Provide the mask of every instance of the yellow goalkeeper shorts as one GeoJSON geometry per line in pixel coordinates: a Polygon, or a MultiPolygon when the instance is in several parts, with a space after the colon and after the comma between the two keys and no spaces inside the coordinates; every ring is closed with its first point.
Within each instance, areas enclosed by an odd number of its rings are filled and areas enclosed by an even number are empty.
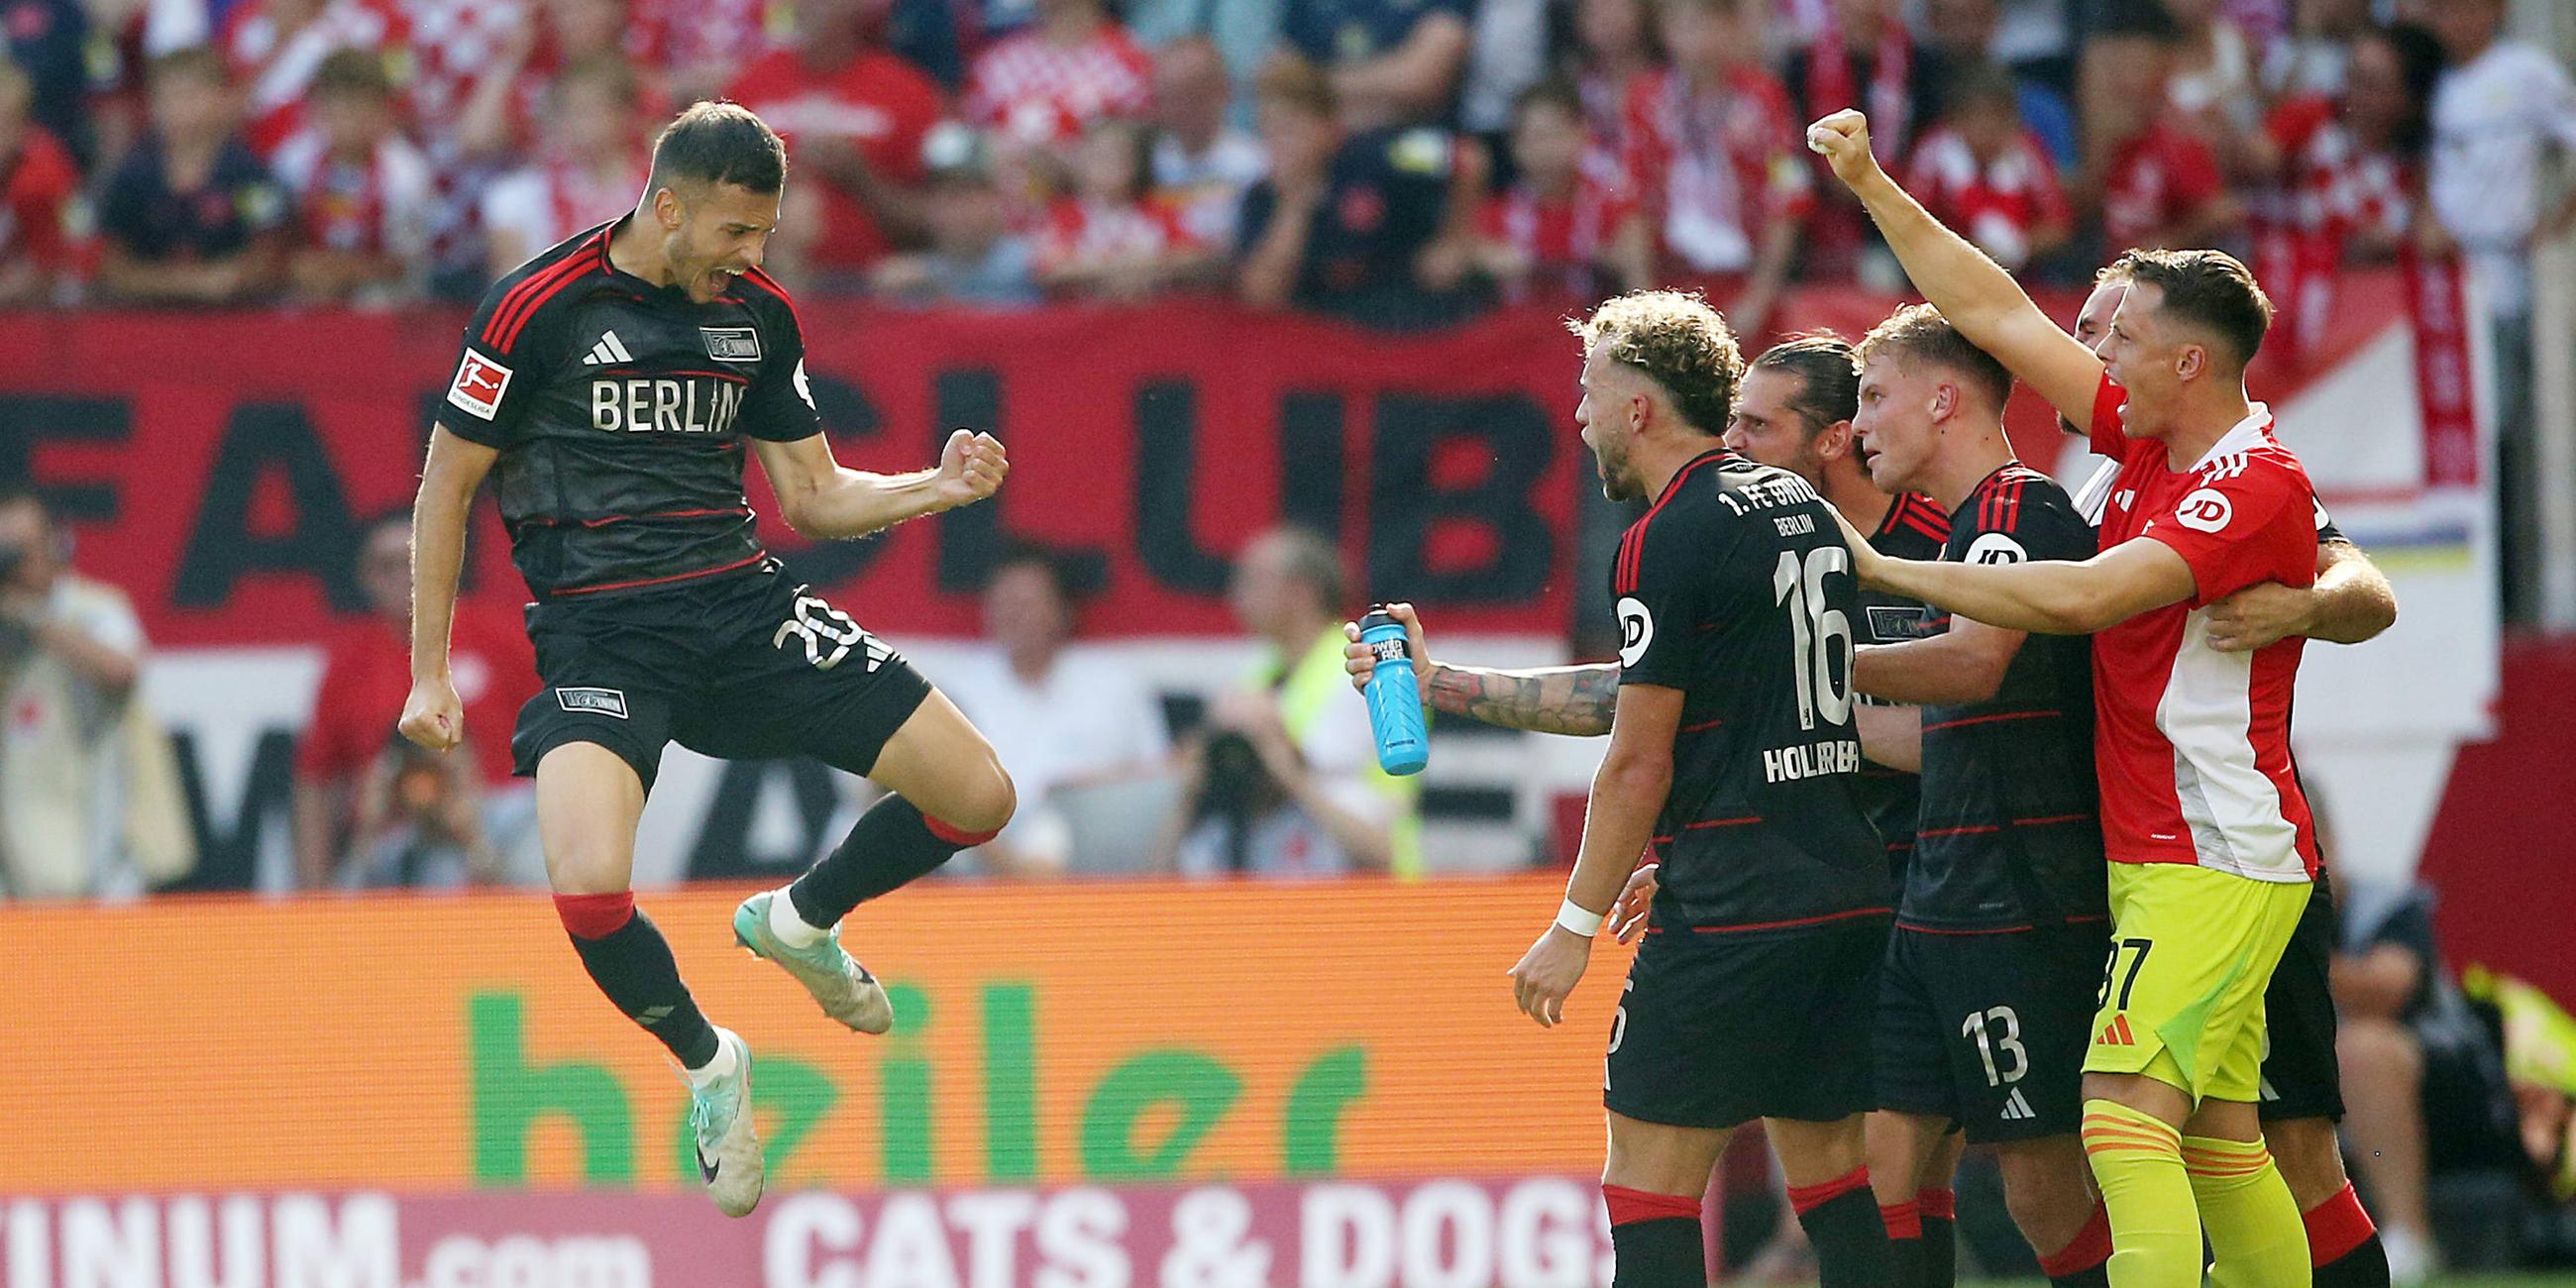
{"type": "Polygon", "coordinates": [[[2183,1090],[2196,1103],[2207,1098],[2251,1103],[2260,1097],[2260,1069],[2267,1047],[2264,999],[2269,980],[2311,898],[2309,882],[2263,882],[2220,870],[2170,863],[2111,863],[2108,877],[2114,939],[2100,994],[2084,1070],[2089,1073],[2145,1074],[2183,1090]]]}

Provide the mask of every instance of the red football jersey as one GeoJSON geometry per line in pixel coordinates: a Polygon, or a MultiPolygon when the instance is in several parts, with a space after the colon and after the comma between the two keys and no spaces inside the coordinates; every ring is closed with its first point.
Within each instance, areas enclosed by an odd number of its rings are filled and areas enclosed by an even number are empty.
{"type": "MultiPolygon", "coordinates": [[[[918,183],[926,172],[921,150],[925,134],[941,118],[942,100],[938,86],[905,60],[882,50],[867,50],[838,71],[816,71],[794,50],[778,50],[745,68],[727,96],[764,118],[786,141],[792,158],[801,144],[831,137],[854,147],[873,172],[901,184],[918,183]]],[[[825,182],[821,187],[825,229],[813,256],[818,264],[834,269],[870,265],[890,247],[884,232],[854,196],[825,182]]]]}
{"type": "Polygon", "coordinates": [[[2093,682],[2097,712],[2096,744],[2105,848],[2113,862],[2198,864],[2258,880],[2293,883],[2313,878],[2318,862],[2312,815],[2296,776],[2289,739],[2292,691],[2304,641],[2294,635],[2251,653],[2218,651],[2209,644],[2206,606],[2246,587],[2270,581],[2303,587],[2313,583],[2317,548],[2315,491],[2297,458],[2272,437],[2273,417],[2262,403],[2187,471],[2171,470],[2164,443],[2124,436],[2121,415],[2127,395],[2105,375],[2089,427],[2094,452],[2122,462],[2101,519],[2101,550],[2141,537],[2166,544],[2189,563],[2197,587],[2192,598],[2137,615],[2094,636],[2093,682]]]}

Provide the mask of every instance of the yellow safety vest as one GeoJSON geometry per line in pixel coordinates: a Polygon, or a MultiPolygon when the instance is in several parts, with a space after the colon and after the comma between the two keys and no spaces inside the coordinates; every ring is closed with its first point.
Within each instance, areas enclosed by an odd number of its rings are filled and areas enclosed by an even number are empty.
{"type": "MultiPolygon", "coordinates": [[[[1362,700],[1350,690],[1350,679],[1344,663],[1345,640],[1338,626],[1327,631],[1291,670],[1277,651],[1268,649],[1256,673],[1264,684],[1275,687],[1281,720],[1290,739],[1300,745],[1331,703],[1362,700]]],[[[1371,752],[1363,769],[1370,787],[1391,799],[1396,807],[1389,824],[1391,874],[1401,879],[1418,879],[1422,874],[1421,821],[1418,808],[1419,777],[1387,775],[1371,752]]]]}

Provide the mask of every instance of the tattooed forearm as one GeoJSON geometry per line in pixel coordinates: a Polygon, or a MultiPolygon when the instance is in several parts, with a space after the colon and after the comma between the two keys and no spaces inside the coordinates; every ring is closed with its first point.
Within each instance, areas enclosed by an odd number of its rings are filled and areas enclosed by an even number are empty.
{"type": "Polygon", "coordinates": [[[1618,667],[1602,665],[1513,670],[1450,666],[1434,663],[1430,679],[1431,703],[1435,710],[1507,728],[1572,736],[1602,736],[1610,732],[1618,691],[1618,667]]]}

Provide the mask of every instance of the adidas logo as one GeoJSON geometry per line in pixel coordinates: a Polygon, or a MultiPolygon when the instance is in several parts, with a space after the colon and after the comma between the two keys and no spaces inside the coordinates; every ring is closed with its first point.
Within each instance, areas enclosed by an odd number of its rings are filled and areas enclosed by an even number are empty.
{"type": "Polygon", "coordinates": [[[2027,1120],[2036,1118],[2035,1111],[2028,1103],[2020,1089],[2016,1087],[2010,1092],[2000,1117],[2005,1121],[2027,1120]]]}
{"type": "Polygon", "coordinates": [[[601,339],[586,356],[584,361],[588,365],[605,365],[613,363],[626,363],[634,361],[633,357],[611,329],[604,333],[601,339]]]}
{"type": "Polygon", "coordinates": [[[2120,1013],[2095,1039],[2095,1045],[2118,1046],[2135,1046],[2136,1042],[2125,1015],[2120,1013]]]}

